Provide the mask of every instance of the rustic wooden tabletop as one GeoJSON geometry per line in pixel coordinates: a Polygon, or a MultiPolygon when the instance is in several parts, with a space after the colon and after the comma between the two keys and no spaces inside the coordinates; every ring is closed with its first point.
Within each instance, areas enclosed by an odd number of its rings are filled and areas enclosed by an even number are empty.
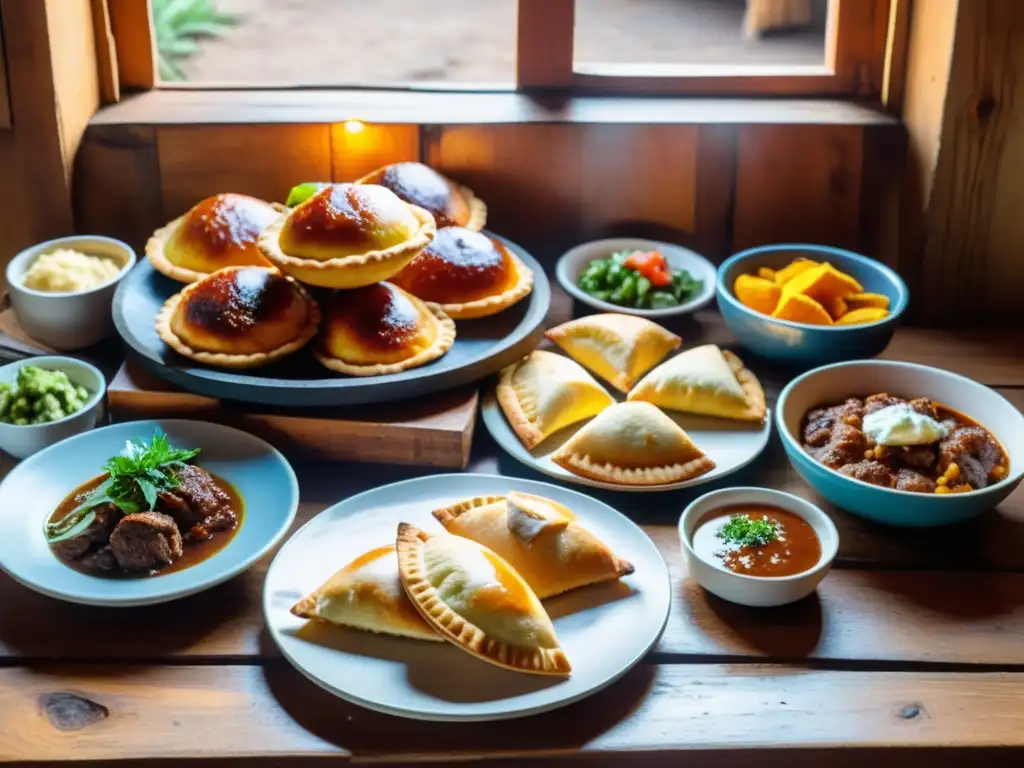
{"type": "MultiPolygon", "coordinates": [[[[306,765],[330,759],[384,763],[536,760],[549,765],[573,764],[646,765],[895,765],[926,758],[932,766],[1021,763],[1024,752],[1024,488],[995,511],[958,528],[923,532],[883,528],[830,508],[842,539],[836,566],[813,597],[783,609],[747,609],[712,598],[686,576],[676,533],[678,516],[688,501],[714,487],[747,484],[781,488],[824,503],[794,474],[775,435],[768,449],[751,467],[725,481],[690,491],[654,495],[594,493],[642,524],[664,554],[675,586],[668,628],[653,653],[620,681],[580,704],[521,721],[460,725],[404,721],[358,708],[320,690],[284,662],[264,629],[260,595],[269,558],[227,584],[185,600],[145,609],[109,610],[66,604],[35,594],[0,575],[0,763],[54,763],[65,760],[98,765],[306,765]]],[[[1024,409],[1024,330],[947,332],[904,329],[883,356],[945,367],[989,385],[1024,409]]],[[[302,495],[296,528],[325,508],[359,491],[431,471],[401,467],[296,461],[302,495]]],[[[480,426],[468,471],[537,478],[499,450],[480,426]]],[[[730,342],[715,313],[705,311],[681,329],[687,341],[730,342]]],[[[772,399],[789,377],[775,367],[748,358],[772,399]]]]}

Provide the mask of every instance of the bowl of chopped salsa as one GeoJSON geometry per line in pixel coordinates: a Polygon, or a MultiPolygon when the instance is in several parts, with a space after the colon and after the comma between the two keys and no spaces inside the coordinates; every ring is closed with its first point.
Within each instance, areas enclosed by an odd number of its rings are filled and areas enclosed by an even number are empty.
{"type": "Polygon", "coordinates": [[[810,595],[829,570],[838,550],[838,532],[828,515],[810,502],[790,494],[770,489],[747,487],[718,490],[700,497],[686,508],[679,523],[679,533],[689,573],[704,589],[725,600],[753,607],[772,607],[794,602],[810,595]]]}
{"type": "Polygon", "coordinates": [[[584,243],[566,252],[556,264],[556,277],[563,288],[580,302],[603,311],[613,311],[654,318],[685,314],[705,305],[714,297],[717,278],[715,267],[702,256],[686,248],[658,241],[630,238],[615,238],[584,243]]]}

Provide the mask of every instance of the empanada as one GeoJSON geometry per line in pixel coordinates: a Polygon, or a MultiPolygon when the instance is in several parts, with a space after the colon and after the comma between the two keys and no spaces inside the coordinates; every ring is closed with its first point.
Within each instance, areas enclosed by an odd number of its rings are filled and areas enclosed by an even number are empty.
{"type": "Polygon", "coordinates": [[[655,406],[641,402],[618,403],[605,410],[582,428],[551,456],[552,461],[572,473],[597,480],[625,485],[658,485],[685,481],[702,475],[714,468],[715,463],[695,445],[684,430],[655,406]]]}
{"type": "Polygon", "coordinates": [[[683,352],[662,364],[646,375],[628,395],[628,400],[649,402],[664,409],[750,421],[762,421],[767,411],[763,389],[754,374],[744,367],[742,361],[735,355],[714,345],[703,345],[683,352]]]}
{"type": "Polygon", "coordinates": [[[616,579],[634,572],[632,564],[615,556],[607,546],[577,522],[571,510],[553,500],[529,494],[511,492],[504,496],[478,497],[433,511],[433,515],[449,533],[465,537],[484,545],[505,559],[524,579],[541,599],[590,584],[616,579]]]}
{"type": "Polygon", "coordinates": [[[548,330],[544,336],[560,346],[575,360],[623,392],[628,392],[640,377],[681,345],[681,338],[647,319],[618,313],[606,313],[579,318],[548,330]]]}

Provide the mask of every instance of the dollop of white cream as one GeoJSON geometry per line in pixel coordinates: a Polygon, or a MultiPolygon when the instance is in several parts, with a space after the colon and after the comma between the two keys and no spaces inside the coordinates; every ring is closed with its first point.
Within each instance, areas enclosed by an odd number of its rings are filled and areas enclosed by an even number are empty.
{"type": "Polygon", "coordinates": [[[948,430],[940,423],[927,415],[919,413],[906,404],[898,404],[885,407],[863,417],[863,432],[877,444],[888,446],[911,446],[931,444],[947,436],[948,430]]]}

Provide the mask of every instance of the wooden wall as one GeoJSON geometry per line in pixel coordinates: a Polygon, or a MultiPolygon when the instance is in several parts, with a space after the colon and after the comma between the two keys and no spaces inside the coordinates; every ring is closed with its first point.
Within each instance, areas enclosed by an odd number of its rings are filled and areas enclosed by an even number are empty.
{"type": "Polygon", "coordinates": [[[876,253],[883,186],[897,182],[903,129],[896,124],[714,125],[676,124],[540,123],[469,125],[370,125],[356,134],[339,124],[159,126],[95,124],[86,132],[76,165],[75,208],[77,229],[121,236],[140,247],[150,232],[206,196],[221,191],[242,192],[282,201],[293,184],[310,180],[351,180],[384,163],[419,158],[474,189],[490,206],[489,226],[548,259],[582,239],[617,234],[651,235],[687,244],[719,259],[735,250],[762,243],[801,240],[831,244],[876,253]]]}

